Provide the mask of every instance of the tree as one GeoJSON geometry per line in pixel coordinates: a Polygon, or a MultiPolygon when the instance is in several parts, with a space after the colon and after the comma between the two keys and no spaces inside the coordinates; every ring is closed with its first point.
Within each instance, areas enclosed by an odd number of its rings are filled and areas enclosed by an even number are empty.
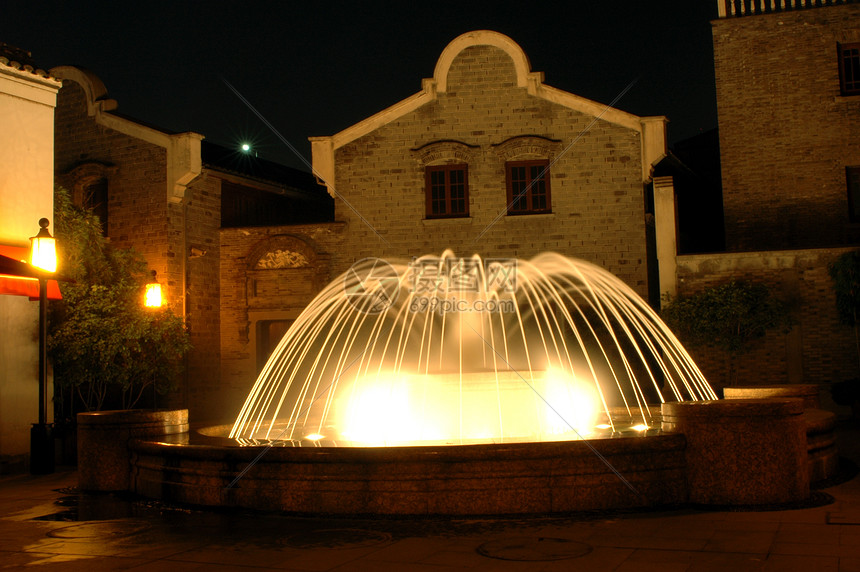
{"type": "Polygon", "coordinates": [[[698,294],[671,299],[662,312],[663,319],[684,343],[697,346],[714,345],[725,351],[729,359],[729,385],[734,384],[736,356],[748,351],[750,341],[764,336],[769,330],[780,328],[786,331],[792,324],[787,306],[775,297],[765,284],[741,281],[732,281],[727,283],[706,289],[698,294]]]}
{"type": "Polygon", "coordinates": [[[145,389],[154,385],[154,391],[163,394],[174,388],[182,371],[182,357],[191,347],[181,318],[166,309],[152,311],[142,307],[142,294],[147,275],[146,263],[138,252],[115,248],[103,237],[101,223],[91,210],[76,208],[66,190],[58,188],[55,194],[55,234],[62,273],[76,280],[62,286],[63,301],[52,302],[50,309],[48,350],[53,364],[56,389],[55,395],[64,396],[69,393],[77,396],[86,410],[100,410],[112,389],[120,392],[119,406],[130,409],[138,402],[145,389]]]}

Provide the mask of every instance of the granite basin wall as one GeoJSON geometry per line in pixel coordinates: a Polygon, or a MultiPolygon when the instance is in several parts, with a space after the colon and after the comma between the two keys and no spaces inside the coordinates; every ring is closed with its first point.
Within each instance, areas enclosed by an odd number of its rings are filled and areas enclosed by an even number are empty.
{"type": "Polygon", "coordinates": [[[663,404],[663,431],[683,433],[687,441],[685,453],[690,502],[711,505],[749,505],[798,502],[807,499],[810,495],[807,456],[806,428],[803,416],[803,400],[796,398],[770,398],[766,399],[738,399],[668,403],[663,404]]]}
{"type": "Polygon", "coordinates": [[[79,488],[83,490],[96,491],[122,491],[130,489],[132,468],[130,460],[131,456],[129,442],[133,439],[155,437],[188,432],[188,409],[179,410],[120,410],[78,413],[77,418],[78,460],[79,488]]]}
{"type": "Polygon", "coordinates": [[[815,384],[791,384],[787,385],[746,386],[725,388],[724,392],[726,399],[740,399],[782,397],[795,397],[803,400],[804,411],[803,415],[806,432],[809,479],[811,483],[832,477],[838,472],[839,461],[835,438],[836,415],[832,412],[820,409],[819,386],[815,384]]]}
{"type": "Polygon", "coordinates": [[[185,444],[180,437],[172,443],[142,440],[132,441],[133,491],[146,496],[198,505],[239,507],[313,514],[351,514],[473,515],[551,513],[679,504],[685,502],[684,438],[681,434],[599,440],[586,443],[581,441],[428,447],[356,448],[235,447],[185,444]],[[591,444],[626,480],[630,488],[589,448],[591,444]]]}

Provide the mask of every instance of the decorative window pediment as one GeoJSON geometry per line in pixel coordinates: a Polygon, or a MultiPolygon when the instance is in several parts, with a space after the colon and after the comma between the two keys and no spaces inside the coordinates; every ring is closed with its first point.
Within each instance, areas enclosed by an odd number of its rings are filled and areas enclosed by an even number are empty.
{"type": "Polygon", "coordinates": [[[492,145],[493,149],[497,155],[505,161],[522,160],[533,158],[552,160],[554,156],[562,150],[562,144],[561,140],[551,139],[543,136],[533,135],[523,135],[510,138],[500,143],[492,145]]]}
{"type": "Polygon", "coordinates": [[[473,163],[480,148],[475,145],[470,145],[463,142],[452,140],[442,140],[429,143],[411,150],[412,154],[422,166],[439,165],[443,164],[458,163],[468,164],[473,163]]]}

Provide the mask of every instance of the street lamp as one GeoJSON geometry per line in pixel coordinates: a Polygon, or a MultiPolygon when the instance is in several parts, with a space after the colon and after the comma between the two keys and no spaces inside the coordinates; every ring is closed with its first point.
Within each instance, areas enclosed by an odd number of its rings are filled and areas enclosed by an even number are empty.
{"type": "Polygon", "coordinates": [[[151,270],[152,278],[150,282],[146,284],[144,299],[144,306],[148,308],[160,308],[163,303],[161,286],[157,280],[157,271],[151,270]]]}
{"type": "Polygon", "coordinates": [[[39,285],[39,410],[38,423],[31,426],[30,470],[31,474],[47,474],[54,472],[54,448],[51,424],[47,422],[48,400],[47,355],[47,275],[56,271],[57,267],[56,247],[55,240],[48,231],[49,221],[46,217],[39,220],[40,232],[30,239],[30,264],[43,271],[38,277],[39,285]]]}

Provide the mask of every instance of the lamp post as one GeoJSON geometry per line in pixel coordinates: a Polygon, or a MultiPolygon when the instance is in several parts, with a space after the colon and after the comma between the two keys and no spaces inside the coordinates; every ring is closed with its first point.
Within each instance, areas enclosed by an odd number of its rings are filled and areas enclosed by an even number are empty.
{"type": "MultiPolygon", "coordinates": [[[[157,272],[153,269],[151,272],[151,280],[146,284],[144,296],[144,306],[148,309],[154,310],[162,307],[163,303],[162,291],[161,286],[157,279],[157,272]]],[[[153,410],[157,410],[157,385],[153,380],[153,410]]]]}
{"type": "Polygon", "coordinates": [[[30,257],[30,264],[44,271],[39,277],[39,390],[39,412],[38,423],[31,426],[30,469],[31,474],[46,474],[54,472],[54,449],[52,427],[47,421],[48,413],[47,342],[47,273],[55,273],[57,266],[55,240],[47,229],[49,221],[46,217],[39,220],[40,231],[36,236],[31,238],[30,257]]]}

